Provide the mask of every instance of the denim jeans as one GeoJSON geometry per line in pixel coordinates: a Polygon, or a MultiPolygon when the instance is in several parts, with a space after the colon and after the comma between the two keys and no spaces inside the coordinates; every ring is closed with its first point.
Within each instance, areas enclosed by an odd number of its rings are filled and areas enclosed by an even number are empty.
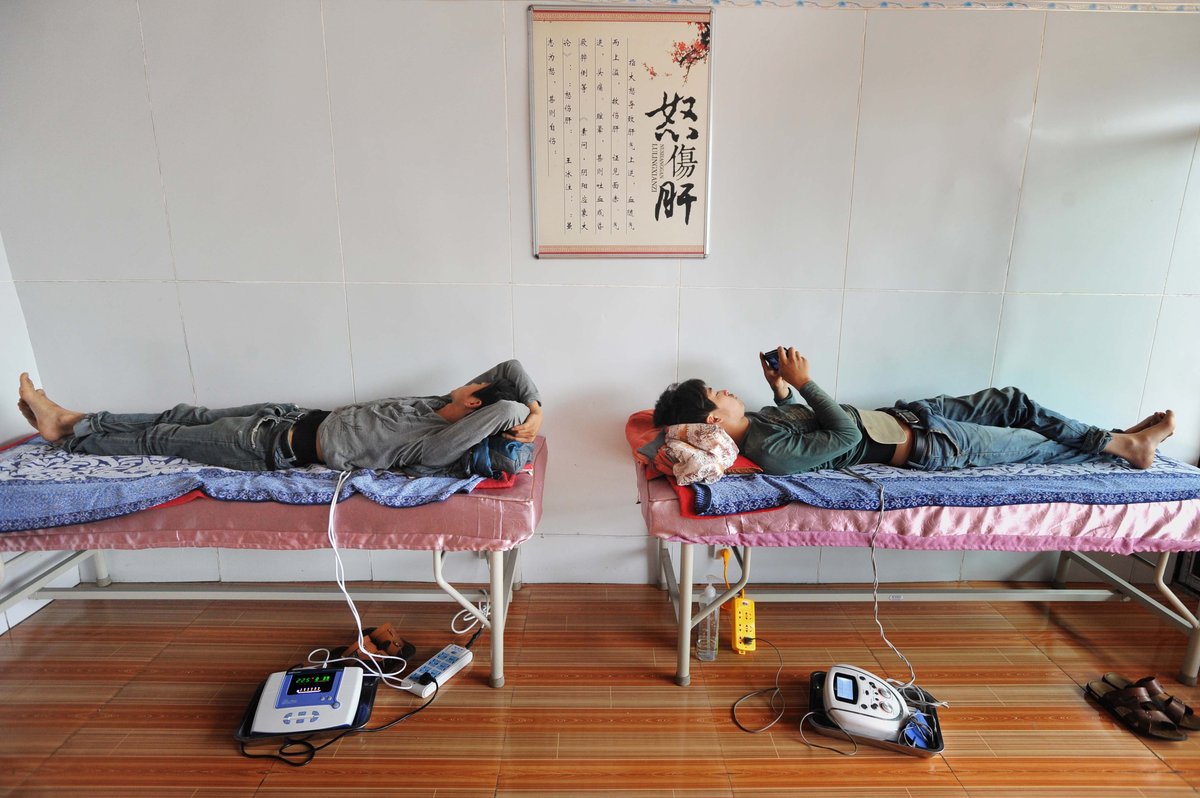
{"type": "Polygon", "coordinates": [[[897,402],[895,406],[916,413],[926,431],[927,452],[923,462],[909,462],[910,467],[931,471],[1012,463],[1049,464],[1079,463],[1106,457],[1100,453],[1111,440],[1110,432],[1066,417],[1037,403],[1021,390],[1010,387],[1001,389],[991,388],[963,397],[944,396],[912,402],[897,402]]]}
{"type": "Polygon", "coordinates": [[[463,472],[500,480],[504,474],[518,475],[533,458],[534,444],[509,440],[502,435],[492,435],[472,447],[463,457],[460,467],[463,472]]]}
{"type": "MultiPolygon", "coordinates": [[[[266,448],[275,437],[270,434],[276,425],[299,415],[301,411],[294,405],[277,403],[248,405],[222,409],[212,409],[182,404],[160,414],[116,414],[105,412],[90,414],[74,426],[73,435],[63,440],[61,446],[68,452],[101,455],[160,455],[184,458],[205,464],[246,471],[267,471],[266,448]]],[[[285,446],[276,446],[276,465],[280,468],[290,467],[294,462],[285,446]]]]}

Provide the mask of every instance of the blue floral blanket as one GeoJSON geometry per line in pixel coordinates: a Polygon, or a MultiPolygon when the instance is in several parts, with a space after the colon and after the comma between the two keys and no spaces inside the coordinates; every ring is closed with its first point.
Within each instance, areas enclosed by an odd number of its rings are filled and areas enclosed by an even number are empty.
{"type": "Polygon", "coordinates": [[[852,470],[875,484],[843,471],[830,470],[790,476],[752,475],[727,475],[711,485],[694,484],[695,514],[705,516],[727,515],[781,506],[790,502],[801,502],[824,509],[879,510],[879,486],[883,486],[886,509],[932,506],[982,507],[1015,504],[1058,502],[1093,504],[1122,504],[1200,499],[1200,469],[1160,455],[1149,470],[1136,470],[1113,458],[1085,464],[1061,465],[1008,465],[937,472],[926,472],[881,465],[858,465],[852,470]]]}
{"type": "MultiPolygon", "coordinates": [[[[330,504],[340,472],[317,465],[277,472],[246,472],[201,465],[185,459],[153,456],[101,456],[66,454],[38,437],[0,452],[0,533],[89,522],[137,512],[199,490],[213,499],[240,501],[271,501],[289,504],[330,504]]],[[[483,478],[430,477],[412,478],[386,471],[358,470],[344,483],[339,502],[356,492],[381,505],[400,508],[442,501],[454,494],[470,492],[483,478]]]]}

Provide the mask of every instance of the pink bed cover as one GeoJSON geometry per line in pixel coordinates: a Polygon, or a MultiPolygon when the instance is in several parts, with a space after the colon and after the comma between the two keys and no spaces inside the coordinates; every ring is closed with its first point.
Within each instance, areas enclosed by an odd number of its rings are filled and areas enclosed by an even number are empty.
{"type": "MultiPolygon", "coordinates": [[[[935,506],[887,511],[875,541],[880,548],[923,550],[1074,551],[1120,553],[1200,550],[1200,500],[1112,505],[1095,505],[1064,503],[1024,504],[980,508],[935,506]]],[[[678,497],[665,479],[647,480],[642,465],[636,465],[639,499],[648,532],[661,539],[691,543],[777,547],[800,546],[866,546],[880,516],[876,511],[826,510],[795,502],[769,511],[705,518],[685,518],[680,514],[678,497]]]]}
{"type": "MultiPolygon", "coordinates": [[[[274,550],[326,549],[329,506],[287,505],[270,502],[228,502],[202,498],[179,505],[157,507],[130,515],[92,523],[0,535],[0,550],[9,551],[215,547],[274,550]]],[[[381,506],[357,494],[338,504],[335,516],[339,546],[350,548],[385,550],[503,551],[512,549],[532,536],[541,515],[543,487],[547,455],[544,438],[536,441],[533,472],[518,475],[512,487],[455,495],[445,501],[400,509],[381,506]]]]}

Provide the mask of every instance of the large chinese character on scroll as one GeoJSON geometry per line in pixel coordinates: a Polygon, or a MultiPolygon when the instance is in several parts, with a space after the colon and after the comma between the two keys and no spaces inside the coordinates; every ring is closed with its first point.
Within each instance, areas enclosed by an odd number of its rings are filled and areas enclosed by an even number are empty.
{"type": "Polygon", "coordinates": [[[530,6],[530,103],[534,213],[534,254],[539,257],[704,257],[708,250],[712,10],[616,9],[530,6]]]}

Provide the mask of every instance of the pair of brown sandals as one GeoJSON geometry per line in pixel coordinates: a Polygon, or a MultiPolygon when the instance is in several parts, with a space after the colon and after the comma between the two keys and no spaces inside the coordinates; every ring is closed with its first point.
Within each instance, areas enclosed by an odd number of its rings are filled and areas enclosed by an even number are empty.
{"type": "Polygon", "coordinates": [[[1133,682],[1115,672],[1105,673],[1102,679],[1089,682],[1084,691],[1126,727],[1137,733],[1151,738],[1170,741],[1183,741],[1189,739],[1182,729],[1200,730],[1200,717],[1187,704],[1165,692],[1154,676],[1148,676],[1133,682]]]}
{"type": "Polygon", "coordinates": [[[363,628],[361,641],[356,640],[350,644],[331,653],[331,659],[344,658],[355,658],[367,664],[374,662],[379,658],[400,658],[407,659],[415,655],[415,646],[402,638],[392,624],[387,623],[377,627],[363,628]]]}

